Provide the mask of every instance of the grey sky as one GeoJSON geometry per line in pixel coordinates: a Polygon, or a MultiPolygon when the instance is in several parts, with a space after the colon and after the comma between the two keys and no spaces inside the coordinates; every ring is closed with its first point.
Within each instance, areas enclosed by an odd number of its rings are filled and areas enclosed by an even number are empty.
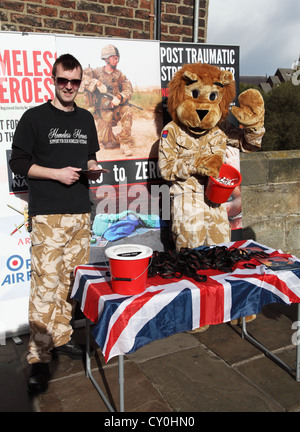
{"type": "Polygon", "coordinates": [[[300,0],[210,0],[209,5],[207,43],[240,45],[240,75],[273,75],[278,68],[290,68],[295,60],[298,60],[300,52],[300,0]]]}

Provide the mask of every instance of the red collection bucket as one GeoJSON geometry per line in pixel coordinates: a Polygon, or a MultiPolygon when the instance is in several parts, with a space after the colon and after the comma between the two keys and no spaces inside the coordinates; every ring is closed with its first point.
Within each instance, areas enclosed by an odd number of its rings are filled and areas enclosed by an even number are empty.
{"type": "Polygon", "coordinates": [[[208,183],[206,187],[205,194],[206,196],[211,202],[219,204],[224,203],[228,200],[234,189],[241,184],[242,178],[240,172],[229,164],[223,164],[220,169],[219,178],[224,177],[228,179],[233,180],[233,185],[228,185],[221,183],[216,179],[210,176],[208,180],[208,183]]]}
{"type": "Polygon", "coordinates": [[[132,244],[122,244],[124,245],[112,246],[105,250],[105,254],[109,259],[109,263],[111,276],[112,290],[118,294],[129,295],[134,295],[143,292],[146,288],[146,282],[148,274],[148,270],[150,263],[150,257],[152,257],[153,251],[150,247],[142,245],[132,244]]]}

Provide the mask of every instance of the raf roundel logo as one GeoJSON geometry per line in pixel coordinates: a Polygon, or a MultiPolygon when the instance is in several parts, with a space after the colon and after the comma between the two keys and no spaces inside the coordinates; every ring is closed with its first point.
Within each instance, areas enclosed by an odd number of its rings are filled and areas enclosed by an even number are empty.
{"type": "Polygon", "coordinates": [[[7,261],[7,268],[11,271],[17,271],[21,268],[23,267],[24,262],[22,257],[18,255],[12,255],[7,261]]]}

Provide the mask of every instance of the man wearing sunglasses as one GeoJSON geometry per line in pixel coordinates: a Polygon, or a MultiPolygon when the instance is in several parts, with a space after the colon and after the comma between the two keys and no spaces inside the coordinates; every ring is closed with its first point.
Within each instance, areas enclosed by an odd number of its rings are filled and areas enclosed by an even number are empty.
{"type": "Polygon", "coordinates": [[[76,105],[74,100],[78,92],[82,76],[82,68],[78,60],[69,54],[64,54],[55,61],[52,72],[52,78],[55,89],[54,99],[26,111],[18,123],[13,140],[10,167],[14,173],[28,178],[29,204],[29,215],[32,221],[31,242],[31,284],[29,304],[29,313],[30,335],[28,361],[32,366],[28,387],[30,391],[45,391],[48,385],[49,367],[53,352],[70,356],[74,359],[82,357],[82,349],[71,337],[73,330],[70,322],[72,318],[73,306],[70,300],[70,292],[72,284],[74,266],[89,262],[90,229],[90,216],[91,208],[88,179],[79,172],[84,169],[97,170],[96,153],[99,149],[97,134],[92,114],[76,105]]]}

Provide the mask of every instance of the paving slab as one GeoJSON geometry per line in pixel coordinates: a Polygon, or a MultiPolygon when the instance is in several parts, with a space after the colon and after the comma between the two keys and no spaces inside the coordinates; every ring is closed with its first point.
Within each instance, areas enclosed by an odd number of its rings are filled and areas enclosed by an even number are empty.
{"type": "MultiPolygon", "coordinates": [[[[243,376],[267,395],[275,402],[275,401],[286,411],[300,411],[300,383],[298,382],[283,369],[265,356],[237,366],[236,368],[243,376]]],[[[295,367],[296,347],[291,347],[286,349],[282,352],[276,353],[279,358],[293,368],[295,367]]]]}
{"type": "Polygon", "coordinates": [[[159,357],[179,351],[182,351],[199,346],[199,341],[191,335],[187,333],[179,333],[163,339],[162,340],[158,340],[143,347],[138,350],[134,353],[126,356],[128,359],[136,363],[140,363],[159,357]]]}
{"type": "MultiPolygon", "coordinates": [[[[255,320],[247,324],[247,331],[262,344],[266,346],[271,351],[292,345],[292,336],[295,331],[291,329],[292,322],[296,320],[296,309],[291,306],[273,307],[275,305],[271,305],[264,308],[255,320]]],[[[202,343],[228,363],[232,365],[246,360],[261,354],[261,351],[248,341],[241,337],[242,331],[240,326],[234,326],[227,324],[212,325],[205,333],[195,333],[194,336],[202,343]]]]}
{"type": "Polygon", "coordinates": [[[283,408],[266,395],[217,356],[201,344],[195,348],[170,354],[156,359],[150,360],[139,365],[142,371],[159,391],[174,411],[179,412],[274,412],[283,411],[283,408]]]}
{"type": "Polygon", "coordinates": [[[17,360],[13,360],[8,363],[0,362],[0,412],[34,412],[35,410],[34,404],[27,392],[27,382],[22,368],[20,364],[17,360]]]}
{"type": "Polygon", "coordinates": [[[23,368],[19,360],[18,352],[15,347],[17,347],[10,338],[5,345],[0,345],[0,412],[31,412],[35,410],[33,402],[27,391],[27,383],[23,368]]]}
{"type": "MultiPolygon", "coordinates": [[[[96,390],[92,382],[83,374],[69,375],[68,377],[50,380],[49,384],[49,388],[47,392],[37,397],[36,404],[41,412],[102,412],[107,413],[109,411],[96,390]]],[[[126,412],[167,412],[171,411],[169,405],[135,364],[131,362],[125,362],[124,376],[125,382],[125,408],[126,412]]],[[[116,364],[111,367],[107,367],[99,373],[98,368],[93,369],[93,375],[112,406],[115,410],[119,411],[119,395],[118,368],[116,364]]]]}

